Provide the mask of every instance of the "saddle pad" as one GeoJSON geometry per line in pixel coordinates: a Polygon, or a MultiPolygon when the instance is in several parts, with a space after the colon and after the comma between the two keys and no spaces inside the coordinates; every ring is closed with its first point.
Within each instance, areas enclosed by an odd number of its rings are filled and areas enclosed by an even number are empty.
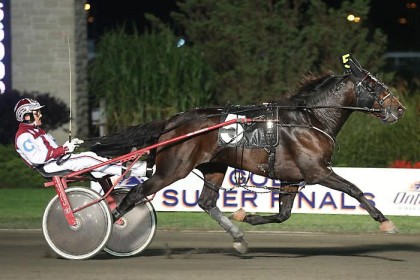
{"type": "MultiPolygon", "coordinates": [[[[218,138],[218,145],[221,146],[255,148],[264,148],[278,145],[277,134],[277,126],[273,123],[261,121],[263,122],[243,123],[234,123],[219,129],[218,138]]],[[[257,118],[260,120],[272,120],[274,116],[273,110],[272,108],[262,107],[261,109],[249,110],[238,110],[238,107],[235,108],[237,112],[228,112],[221,117],[221,122],[229,121],[229,120],[246,117],[251,118],[257,118]]]]}

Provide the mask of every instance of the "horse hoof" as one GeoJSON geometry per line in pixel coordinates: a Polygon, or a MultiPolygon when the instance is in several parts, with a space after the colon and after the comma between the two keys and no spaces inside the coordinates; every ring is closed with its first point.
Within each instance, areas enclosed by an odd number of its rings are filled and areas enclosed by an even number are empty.
{"type": "Polygon", "coordinates": [[[234,249],[240,254],[243,254],[247,253],[248,249],[248,245],[246,241],[242,240],[244,241],[238,242],[234,242],[233,245],[234,249]]]}
{"type": "Polygon", "coordinates": [[[241,208],[237,210],[231,215],[229,217],[230,220],[236,220],[234,221],[242,222],[244,219],[246,215],[246,211],[241,208]]]}
{"type": "Polygon", "coordinates": [[[385,221],[380,224],[380,230],[383,232],[387,233],[394,234],[398,233],[398,230],[393,223],[394,222],[389,221],[385,221]]]}

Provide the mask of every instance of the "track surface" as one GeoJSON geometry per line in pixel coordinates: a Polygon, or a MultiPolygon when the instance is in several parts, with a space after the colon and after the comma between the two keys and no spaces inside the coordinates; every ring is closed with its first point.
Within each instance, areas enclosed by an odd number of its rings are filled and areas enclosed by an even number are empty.
{"type": "Polygon", "coordinates": [[[79,261],[71,261],[58,258],[49,248],[44,239],[41,231],[14,231],[0,230],[0,280],[30,279],[61,280],[119,279],[123,280],[136,279],[200,280],[213,279],[240,280],[253,279],[374,279],[420,279],[420,235],[351,234],[291,233],[282,232],[270,233],[255,233],[247,232],[245,236],[249,243],[249,253],[243,256],[237,256],[232,249],[230,237],[225,232],[189,232],[159,231],[150,247],[139,256],[128,258],[118,258],[102,253],[89,260],[79,261]]]}

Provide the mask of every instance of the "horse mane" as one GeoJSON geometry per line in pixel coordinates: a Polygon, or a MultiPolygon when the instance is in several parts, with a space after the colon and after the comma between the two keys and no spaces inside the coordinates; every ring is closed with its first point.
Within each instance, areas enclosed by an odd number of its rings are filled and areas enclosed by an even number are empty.
{"type": "Polygon", "coordinates": [[[289,103],[292,103],[292,105],[306,105],[315,103],[324,98],[324,95],[330,87],[336,84],[339,79],[342,79],[342,76],[335,76],[332,71],[325,71],[317,75],[310,73],[304,76],[299,83],[297,88],[292,95],[289,95],[287,99],[289,103]]]}
{"type": "Polygon", "coordinates": [[[304,92],[309,92],[315,90],[321,86],[325,81],[326,80],[334,76],[333,72],[328,70],[318,74],[308,73],[302,77],[302,78],[298,85],[297,90],[297,94],[304,92]]]}

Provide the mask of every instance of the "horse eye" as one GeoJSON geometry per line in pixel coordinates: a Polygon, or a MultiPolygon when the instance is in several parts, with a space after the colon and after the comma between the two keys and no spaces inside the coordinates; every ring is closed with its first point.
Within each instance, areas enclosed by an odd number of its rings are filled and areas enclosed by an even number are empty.
{"type": "Polygon", "coordinates": [[[375,85],[377,84],[368,83],[367,87],[369,91],[374,91],[375,89],[375,85]]]}

